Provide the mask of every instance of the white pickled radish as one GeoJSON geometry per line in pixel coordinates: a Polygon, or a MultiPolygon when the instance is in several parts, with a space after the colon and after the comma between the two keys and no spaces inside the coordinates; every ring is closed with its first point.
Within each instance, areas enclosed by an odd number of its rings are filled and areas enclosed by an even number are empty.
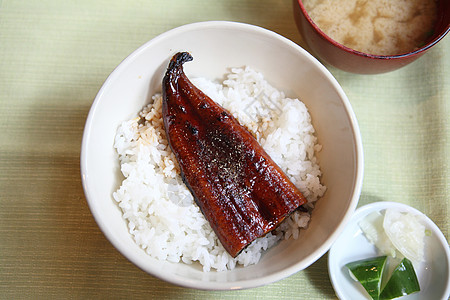
{"type": "Polygon", "coordinates": [[[384,216],[383,227],[387,235],[393,244],[405,257],[414,262],[420,262],[424,260],[424,248],[425,226],[420,223],[417,216],[410,213],[403,213],[394,209],[387,209],[384,216]]]}
{"type": "Polygon", "coordinates": [[[377,247],[381,253],[381,254],[396,257],[396,251],[395,247],[386,233],[383,227],[383,222],[384,216],[380,212],[376,211],[371,213],[361,220],[358,224],[361,229],[366,237],[369,241],[371,243],[377,247]]]}

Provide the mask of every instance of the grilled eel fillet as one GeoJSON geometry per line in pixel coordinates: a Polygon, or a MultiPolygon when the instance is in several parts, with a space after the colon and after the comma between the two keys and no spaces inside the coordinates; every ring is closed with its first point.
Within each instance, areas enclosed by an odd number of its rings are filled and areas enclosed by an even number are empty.
{"type": "Polygon", "coordinates": [[[193,59],[189,53],[181,52],[173,56],[163,79],[163,117],[166,134],[170,145],[180,165],[183,181],[192,193],[195,200],[226,250],[232,257],[236,257],[242,250],[254,240],[273,230],[291,213],[306,202],[305,198],[263,149],[249,131],[238,123],[234,117],[192,84],[183,71],[183,64],[193,59]]]}

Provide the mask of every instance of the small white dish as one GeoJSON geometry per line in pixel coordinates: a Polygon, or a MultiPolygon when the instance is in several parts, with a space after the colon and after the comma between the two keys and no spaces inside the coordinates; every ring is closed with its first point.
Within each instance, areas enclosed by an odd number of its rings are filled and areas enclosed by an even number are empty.
{"type": "Polygon", "coordinates": [[[426,236],[425,257],[425,261],[419,264],[414,264],[415,269],[419,282],[421,290],[420,292],[399,298],[403,300],[424,299],[448,299],[450,294],[450,253],[449,246],[446,239],[443,234],[433,221],[424,214],[417,210],[405,204],[390,202],[375,202],[358,208],[343,232],[330,249],[328,259],[328,263],[329,275],[336,294],[341,300],[352,299],[370,299],[362,286],[350,277],[348,270],[344,265],[350,262],[366,258],[374,257],[380,255],[375,247],[366,238],[359,227],[358,223],[369,214],[376,211],[383,211],[388,208],[392,208],[422,216],[421,220],[427,229],[431,232],[431,236],[426,236]]]}

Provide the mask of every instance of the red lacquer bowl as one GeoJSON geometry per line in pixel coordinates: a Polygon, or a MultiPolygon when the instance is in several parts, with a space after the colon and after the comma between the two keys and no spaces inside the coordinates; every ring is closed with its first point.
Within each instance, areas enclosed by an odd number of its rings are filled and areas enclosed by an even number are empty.
{"type": "Polygon", "coordinates": [[[438,7],[438,18],[433,33],[422,47],[411,52],[385,56],[369,54],[360,52],[347,47],[337,42],[328,36],[315,24],[306,11],[304,6],[301,0],[293,0],[294,12],[294,16],[299,30],[305,42],[315,56],[324,62],[335,67],[348,72],[363,74],[374,74],[392,71],[400,68],[412,62],[427,52],[432,47],[438,43],[450,30],[450,0],[439,0],[438,7]]]}

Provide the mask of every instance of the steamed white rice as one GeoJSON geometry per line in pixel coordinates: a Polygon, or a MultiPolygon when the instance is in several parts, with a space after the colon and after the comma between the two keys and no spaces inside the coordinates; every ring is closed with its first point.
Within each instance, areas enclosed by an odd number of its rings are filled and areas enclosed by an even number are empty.
{"type": "Polygon", "coordinates": [[[128,223],[129,230],[137,244],[151,256],[160,260],[190,264],[198,262],[202,265],[204,271],[233,269],[238,265],[246,266],[257,263],[264,251],[282,239],[298,238],[301,229],[307,227],[314,204],[323,194],[327,188],[320,183],[321,172],[315,154],[322,148],[317,142],[309,113],[303,103],[297,99],[286,98],[284,94],[268,84],[260,73],[248,67],[232,69],[222,84],[199,78],[191,81],[214,100],[228,110],[245,126],[252,132],[266,151],[282,169],[308,200],[307,206],[308,212],[295,211],[277,230],[255,241],[234,259],[226,252],[196,204],[191,194],[182,181],[178,164],[168,144],[165,134],[162,116],[162,98],[159,94],[152,97],[153,101],[140,112],[138,117],[122,123],[117,132],[114,146],[118,152],[122,172],[125,178],[120,187],[113,195],[123,212],[123,217],[128,223]]]}

